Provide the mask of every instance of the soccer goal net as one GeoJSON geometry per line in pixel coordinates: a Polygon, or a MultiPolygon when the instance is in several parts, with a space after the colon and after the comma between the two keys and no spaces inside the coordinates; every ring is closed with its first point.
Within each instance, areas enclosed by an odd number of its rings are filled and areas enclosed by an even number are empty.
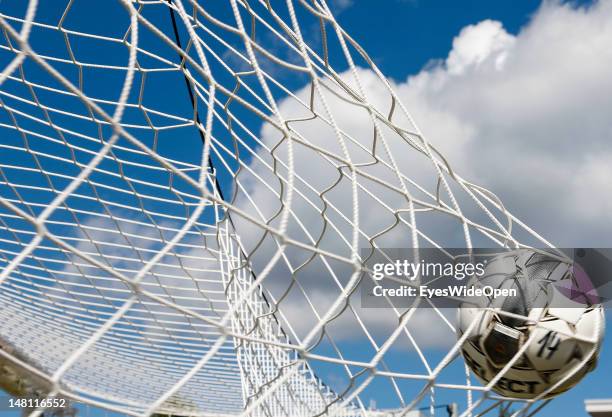
{"type": "MultiPolygon", "coordinates": [[[[189,416],[297,416],[468,415],[534,413],[542,403],[536,400],[508,401],[474,379],[460,354],[454,312],[417,306],[365,308],[357,287],[366,277],[365,260],[379,247],[411,248],[417,257],[419,248],[550,245],[514,216],[492,192],[461,177],[439,149],[456,146],[452,138],[425,139],[389,81],[359,44],[341,27],[324,0],[270,0],[4,1],[0,3],[0,309],[0,386],[12,394],[66,399],[104,410],[136,416],[155,414],[189,416]]],[[[45,408],[32,408],[35,416],[45,408]]]]}

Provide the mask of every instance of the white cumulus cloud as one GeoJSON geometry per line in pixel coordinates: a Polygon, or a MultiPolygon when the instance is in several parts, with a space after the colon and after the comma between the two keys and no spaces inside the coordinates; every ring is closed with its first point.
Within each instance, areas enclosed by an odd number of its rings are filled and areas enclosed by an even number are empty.
{"type": "MultiPolygon", "coordinates": [[[[467,26],[458,33],[446,58],[392,85],[431,143],[447,157],[454,170],[464,177],[495,192],[509,210],[553,243],[562,246],[606,246],[612,244],[612,116],[612,78],[608,75],[612,62],[612,1],[601,1],[585,7],[546,1],[517,35],[509,34],[500,22],[487,20],[467,26]]],[[[344,213],[351,213],[350,183],[343,180],[322,198],[299,182],[297,186],[306,197],[295,196],[293,211],[316,239],[324,229],[321,210],[340,227],[334,231],[327,227],[319,242],[320,247],[347,255],[350,226],[330,209],[331,204],[344,213]]],[[[279,112],[287,119],[302,117],[305,121],[292,124],[311,144],[334,154],[342,152],[330,126],[309,119],[310,113],[290,98],[280,102],[279,112]]],[[[338,182],[338,169],[307,147],[295,145],[295,172],[316,190],[322,190],[338,182]]],[[[294,277],[312,286],[311,298],[332,300],[340,294],[338,287],[346,282],[334,283],[322,263],[314,262],[300,270],[298,266],[308,258],[289,249],[286,260],[299,270],[294,277]]],[[[371,237],[391,226],[396,218],[381,209],[380,200],[396,210],[406,206],[405,200],[370,186],[381,200],[361,198],[361,229],[371,237]]],[[[337,124],[366,148],[372,148],[372,129],[365,110],[356,109],[330,94],[327,99],[337,124]]],[[[435,174],[416,152],[409,152],[391,142],[400,170],[430,190],[435,189],[435,174]]],[[[283,300],[281,310],[302,334],[316,322],[310,307],[294,287],[283,300]]],[[[245,183],[263,218],[271,219],[281,208],[273,191],[280,189],[275,185],[266,187],[257,181],[249,182],[246,174],[245,183]]],[[[390,105],[383,87],[371,69],[358,69],[358,74],[370,102],[384,113],[390,105]]],[[[258,246],[254,259],[269,259],[274,245],[246,225],[239,221],[238,229],[249,249],[258,246]]],[[[278,160],[286,162],[287,149],[278,130],[266,124],[261,131],[262,142],[273,148],[278,160]]],[[[433,235],[439,234],[447,244],[458,243],[456,228],[448,229],[445,219],[421,220],[433,235]]],[[[393,314],[365,311],[352,303],[370,329],[384,329],[383,321],[398,323],[393,314]]],[[[409,230],[397,228],[378,241],[383,246],[409,246],[409,230]]],[[[289,282],[290,268],[280,267],[268,282],[269,288],[281,295],[289,282]],[[275,287],[275,275],[284,285],[275,287]]],[[[349,143],[348,150],[355,162],[368,164],[367,154],[349,143]]],[[[288,235],[307,242],[298,223],[290,220],[288,235]]],[[[254,159],[252,169],[263,178],[271,178],[270,170],[254,159]]],[[[336,332],[338,338],[362,337],[343,324],[344,330],[336,332]]],[[[307,104],[311,91],[309,85],[294,93],[307,104]]],[[[392,183],[391,174],[372,169],[371,173],[392,183]]],[[[271,163],[269,150],[261,148],[258,157],[271,163]]],[[[249,211],[250,201],[239,195],[238,204],[249,211]]],[[[341,276],[350,276],[349,267],[336,267],[341,276]]],[[[340,75],[350,84],[352,75],[348,72],[340,75]]],[[[427,330],[428,320],[420,320],[422,330],[427,330]]],[[[315,107],[321,112],[321,103],[315,99],[315,107]]],[[[354,322],[339,317],[338,323],[354,322]]],[[[285,173],[285,169],[278,166],[278,172],[285,173]]]]}
{"type": "Polygon", "coordinates": [[[609,42],[612,37],[612,1],[601,1],[590,6],[577,8],[569,4],[545,2],[529,23],[516,35],[508,34],[499,22],[487,20],[464,28],[454,40],[452,49],[444,62],[410,77],[398,86],[400,93],[431,142],[443,149],[458,171],[478,184],[486,186],[498,194],[509,209],[557,245],[608,246],[612,241],[612,118],[612,79],[609,75],[612,58],[609,42]]]}

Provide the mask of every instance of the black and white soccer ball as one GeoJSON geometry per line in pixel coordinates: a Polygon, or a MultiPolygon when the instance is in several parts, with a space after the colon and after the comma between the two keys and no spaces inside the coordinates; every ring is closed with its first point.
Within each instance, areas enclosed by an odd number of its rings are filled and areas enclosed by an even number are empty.
{"type": "Polygon", "coordinates": [[[523,249],[499,255],[487,264],[484,275],[472,281],[469,285],[489,285],[495,288],[516,288],[519,296],[492,299],[483,296],[465,303],[459,309],[459,337],[471,331],[460,349],[468,366],[483,384],[488,384],[510,361],[514,362],[492,388],[496,393],[509,398],[532,399],[546,392],[543,398],[549,398],[566,391],[574,386],[589,372],[595,368],[604,332],[604,311],[601,304],[575,303],[565,297],[557,288],[574,279],[572,265],[535,251],[523,249]]]}

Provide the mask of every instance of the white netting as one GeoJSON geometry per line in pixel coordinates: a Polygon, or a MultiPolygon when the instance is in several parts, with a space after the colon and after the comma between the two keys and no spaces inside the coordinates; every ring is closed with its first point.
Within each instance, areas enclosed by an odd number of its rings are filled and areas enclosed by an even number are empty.
{"type": "Polygon", "coordinates": [[[509,403],[470,379],[455,342],[455,326],[447,311],[410,308],[363,309],[357,288],[369,249],[381,247],[506,246],[549,244],[508,213],[494,194],[461,178],[419,130],[389,83],[355,41],[340,27],[323,0],[136,1],[80,0],[40,2],[1,1],[0,178],[0,318],[1,364],[10,361],[27,376],[47,380],[48,393],[131,415],[147,415],[155,411],[178,414],[284,416],[411,414],[422,408],[445,415],[438,406],[457,402],[464,416],[515,410],[527,415],[539,407],[539,402],[509,403]],[[369,410],[371,398],[388,411],[369,410]]]}

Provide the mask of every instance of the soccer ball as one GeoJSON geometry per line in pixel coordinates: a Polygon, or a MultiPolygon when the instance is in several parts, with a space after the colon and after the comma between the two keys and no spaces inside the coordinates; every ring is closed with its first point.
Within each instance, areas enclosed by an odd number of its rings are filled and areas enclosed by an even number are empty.
{"type": "Polygon", "coordinates": [[[574,278],[571,265],[532,250],[521,249],[498,256],[487,264],[483,276],[472,281],[469,285],[489,285],[495,288],[516,288],[519,296],[492,299],[483,297],[464,303],[459,309],[459,337],[470,331],[461,348],[462,354],[468,366],[483,384],[487,384],[512,360],[512,364],[492,388],[497,393],[506,397],[524,399],[534,398],[546,392],[543,398],[550,398],[572,388],[589,372],[595,368],[604,331],[604,310],[600,304],[590,305],[574,303],[564,298],[562,306],[555,297],[563,297],[562,293],[556,288],[557,284],[570,282],[574,278]]]}

